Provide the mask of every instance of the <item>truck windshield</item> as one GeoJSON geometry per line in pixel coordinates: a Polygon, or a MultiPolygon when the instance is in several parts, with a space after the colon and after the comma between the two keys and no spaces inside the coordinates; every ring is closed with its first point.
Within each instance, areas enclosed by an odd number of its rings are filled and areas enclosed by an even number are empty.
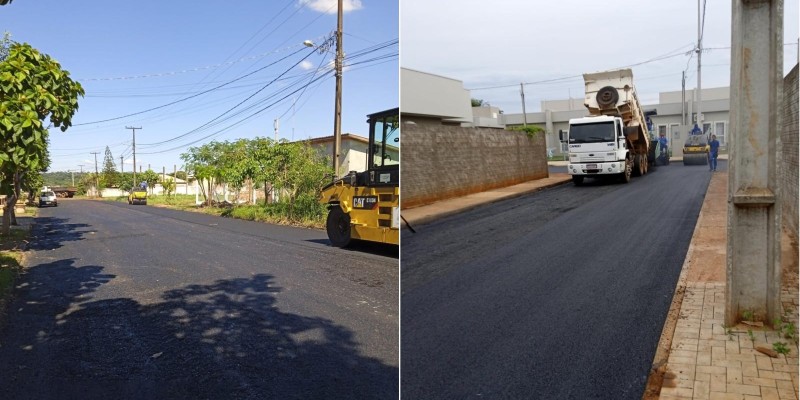
{"type": "Polygon", "coordinates": [[[615,141],[615,136],[614,123],[611,121],[607,122],[603,122],[571,125],[569,129],[569,143],[583,143],[606,142],[615,141]]]}

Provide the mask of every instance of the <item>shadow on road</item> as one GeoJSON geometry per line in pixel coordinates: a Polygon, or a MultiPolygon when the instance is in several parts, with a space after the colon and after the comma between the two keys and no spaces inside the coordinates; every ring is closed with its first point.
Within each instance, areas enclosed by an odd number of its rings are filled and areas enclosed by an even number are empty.
{"type": "MultiPolygon", "coordinates": [[[[340,250],[345,251],[363,252],[388,257],[399,258],[399,246],[390,244],[381,243],[357,240],[353,240],[347,247],[340,250]]],[[[327,239],[309,239],[308,242],[327,245],[332,247],[331,242],[327,239]]]]}
{"type": "Polygon", "coordinates": [[[359,398],[395,398],[398,391],[398,368],[360,354],[353,332],[325,318],[308,317],[281,311],[275,303],[282,289],[276,286],[271,275],[262,274],[247,278],[219,280],[210,284],[195,284],[166,291],[156,303],[143,304],[128,298],[94,299],[98,286],[119,284],[99,266],[76,267],[73,259],[31,266],[19,281],[16,298],[9,308],[8,323],[0,333],[0,399],[34,398],[89,399],[123,398],[130,399],[168,398],[172,399],[359,398]]]}
{"type": "Polygon", "coordinates": [[[62,246],[64,242],[82,240],[86,234],[94,234],[96,231],[89,229],[89,224],[77,223],[67,223],[68,219],[52,217],[36,217],[32,232],[32,239],[28,247],[29,250],[53,250],[62,246]]]}

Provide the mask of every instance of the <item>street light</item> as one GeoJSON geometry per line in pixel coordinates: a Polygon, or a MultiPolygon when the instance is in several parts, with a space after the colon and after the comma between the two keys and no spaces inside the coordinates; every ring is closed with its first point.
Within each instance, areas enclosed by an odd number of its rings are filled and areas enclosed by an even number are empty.
{"type": "Polygon", "coordinates": [[[302,43],[307,47],[315,47],[315,44],[310,40],[306,40],[302,43]]]}

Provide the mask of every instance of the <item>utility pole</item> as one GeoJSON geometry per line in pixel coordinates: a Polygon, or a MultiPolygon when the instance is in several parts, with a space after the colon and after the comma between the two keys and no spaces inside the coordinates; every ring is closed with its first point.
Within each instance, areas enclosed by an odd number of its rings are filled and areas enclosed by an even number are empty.
{"type": "Polygon", "coordinates": [[[702,25],[701,18],[702,20],[701,1],[703,0],[698,0],[698,33],[697,56],[697,122],[698,126],[703,133],[705,133],[703,124],[702,105],[701,73],[702,38],[702,25]]]}
{"type": "Polygon", "coordinates": [[[89,154],[93,154],[95,159],[95,168],[96,174],[95,172],[96,190],[96,194],[98,198],[99,196],[99,173],[97,163],[97,156],[100,152],[92,152],[89,154]]]}
{"type": "Polygon", "coordinates": [[[682,71],[682,103],[681,101],[682,107],[682,125],[685,126],[686,124],[686,105],[685,94],[686,77],[685,75],[686,71],[682,71]]]}
{"type": "Polygon", "coordinates": [[[783,0],[777,0],[764,3],[745,0],[734,0],[732,8],[732,24],[730,94],[730,133],[729,145],[727,214],[728,218],[726,286],[725,291],[725,326],[734,326],[748,314],[747,319],[764,322],[767,326],[781,316],[781,196],[780,173],[782,169],[781,144],[783,90],[783,0]]]}
{"type": "Polygon", "coordinates": [[[84,164],[79,164],[78,167],[79,165],[81,174],[83,174],[83,168],[84,164]]]}
{"type": "Polygon", "coordinates": [[[523,126],[527,128],[527,120],[525,104],[524,84],[520,82],[520,91],[522,103],[523,117],[523,126]]]}
{"type": "Polygon", "coordinates": [[[339,178],[339,155],[341,143],[341,114],[342,92],[342,74],[343,52],[342,34],[343,18],[343,0],[338,0],[338,6],[337,27],[336,36],[337,50],[335,62],[336,89],[335,98],[334,138],[333,149],[333,159],[334,179],[339,178]]]}
{"type": "Polygon", "coordinates": [[[137,184],[136,179],[136,150],[135,137],[135,133],[137,129],[143,129],[140,127],[130,127],[126,126],[126,129],[131,129],[132,131],[132,135],[133,139],[132,143],[133,159],[133,166],[134,164],[133,173],[133,187],[136,187],[137,184]]]}

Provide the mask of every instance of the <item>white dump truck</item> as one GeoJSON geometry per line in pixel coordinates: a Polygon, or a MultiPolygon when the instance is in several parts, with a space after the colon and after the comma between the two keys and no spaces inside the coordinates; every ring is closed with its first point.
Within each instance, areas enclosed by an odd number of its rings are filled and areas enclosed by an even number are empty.
{"type": "Polygon", "coordinates": [[[629,68],[583,75],[585,83],[585,105],[589,112],[589,116],[569,120],[569,131],[560,135],[560,140],[568,143],[568,153],[569,157],[568,172],[576,185],[581,185],[586,177],[617,176],[625,183],[629,182],[632,175],[645,175],[648,171],[648,157],[651,141],[645,117],[633,85],[633,74],[629,68]]]}

